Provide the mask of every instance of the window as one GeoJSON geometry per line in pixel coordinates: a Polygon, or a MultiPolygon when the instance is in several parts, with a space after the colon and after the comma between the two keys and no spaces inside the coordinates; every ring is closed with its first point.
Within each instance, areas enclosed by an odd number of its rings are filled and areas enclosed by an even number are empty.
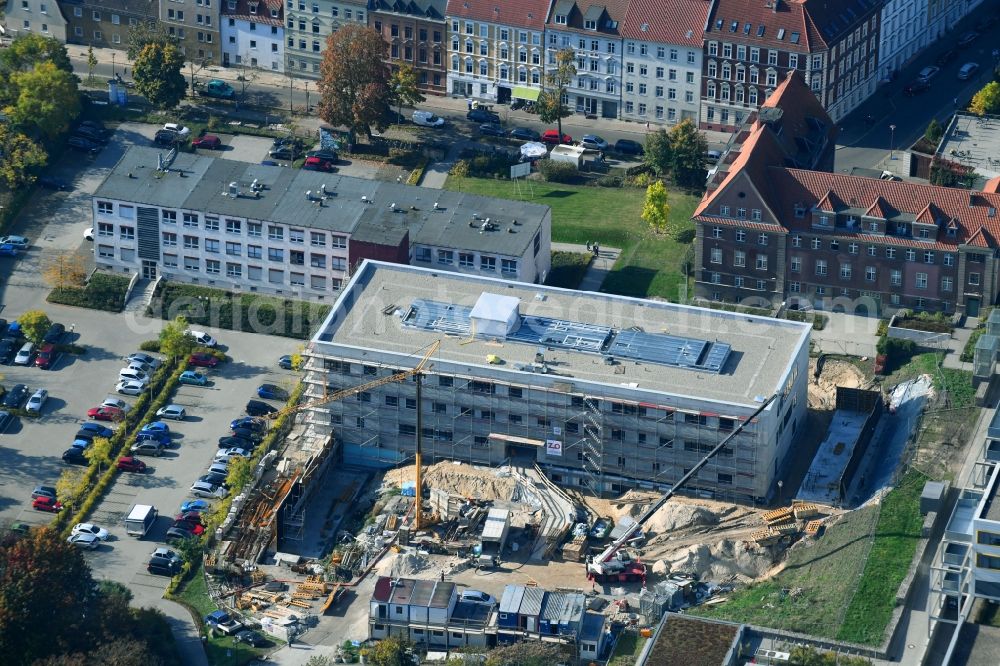
{"type": "Polygon", "coordinates": [[[840,269],[840,275],[841,279],[850,279],[852,276],[852,264],[841,264],[840,269]]]}
{"type": "Polygon", "coordinates": [[[935,263],[935,253],[931,251],[924,251],[924,264],[931,264],[935,263]]]}
{"type": "Polygon", "coordinates": [[[761,233],[758,237],[758,244],[764,246],[768,245],[768,235],[765,233],[761,233]]]}
{"type": "Polygon", "coordinates": [[[768,259],[767,255],[758,254],[756,258],[756,270],[767,270],[768,266],[768,259]]]}
{"type": "MultiPolygon", "coordinates": [[[[734,259],[733,263],[735,267],[745,267],[746,263],[746,257],[745,252],[738,250],[734,252],[734,259]]],[[[721,249],[720,251],[720,263],[721,261],[721,249]]]]}
{"type": "Polygon", "coordinates": [[[453,264],[454,260],[454,255],[453,251],[449,250],[437,250],[437,262],[440,264],[444,264],[448,265],[453,264]]]}
{"type": "Polygon", "coordinates": [[[735,232],[735,238],[737,242],[744,242],[746,239],[746,231],[740,229],[735,232]]]}
{"type": "Polygon", "coordinates": [[[283,240],[284,236],[284,231],[283,227],[272,225],[268,225],[268,240],[283,240]]]}
{"type": "Polygon", "coordinates": [[[508,275],[517,275],[517,260],[513,259],[501,259],[501,273],[508,275]]]}
{"type": "Polygon", "coordinates": [[[220,227],[219,226],[219,218],[215,217],[210,217],[206,216],[205,221],[205,229],[211,231],[218,231],[220,227]]]}
{"type": "Polygon", "coordinates": [[[253,237],[261,237],[262,233],[262,223],[256,222],[247,222],[247,230],[248,236],[253,237]]]}
{"type": "Polygon", "coordinates": [[[949,267],[954,265],[954,254],[943,254],[943,265],[949,267]]]}
{"type": "Polygon", "coordinates": [[[218,260],[208,259],[206,262],[206,273],[211,274],[219,274],[221,270],[221,265],[218,260]]]}
{"type": "Polygon", "coordinates": [[[710,251],[710,263],[717,264],[722,264],[722,252],[721,248],[712,248],[710,251]]]}
{"type": "Polygon", "coordinates": [[[817,238],[813,238],[812,240],[811,238],[811,248],[815,250],[820,249],[822,243],[821,239],[817,238]]]}
{"type": "Polygon", "coordinates": [[[242,224],[239,220],[227,219],[226,222],[226,232],[232,234],[242,234],[242,224]]]}
{"type": "Polygon", "coordinates": [[[827,275],[827,264],[826,260],[818,259],[815,263],[815,274],[821,276],[827,275]]]}
{"type": "Polygon", "coordinates": [[[901,286],[902,282],[902,274],[900,270],[894,269],[890,271],[890,281],[892,286],[901,286]]]}
{"type": "Polygon", "coordinates": [[[796,273],[801,271],[801,257],[792,257],[790,263],[790,271],[796,273]]]}
{"type": "Polygon", "coordinates": [[[177,233],[162,232],[162,244],[165,246],[177,246],[177,233]]]}
{"type": "Polygon", "coordinates": [[[273,262],[282,263],[284,262],[284,250],[279,248],[268,248],[268,260],[273,262]]]}
{"type": "Polygon", "coordinates": [[[928,275],[925,273],[917,272],[915,278],[915,285],[917,289],[927,289],[927,281],[928,275]]]}
{"type": "Polygon", "coordinates": [[[980,285],[980,272],[970,272],[968,275],[968,284],[974,286],[980,285]]]}
{"type": "Polygon", "coordinates": [[[235,263],[226,263],[226,273],[227,277],[232,278],[238,278],[242,277],[242,265],[235,263]]]}
{"type": "Polygon", "coordinates": [[[190,271],[200,271],[200,262],[198,258],[194,257],[184,257],[184,269],[190,271]]]}
{"type": "Polygon", "coordinates": [[[187,249],[198,249],[200,245],[199,237],[185,235],[183,238],[184,248],[187,249]]]}
{"type": "Polygon", "coordinates": [[[905,254],[905,258],[907,262],[912,262],[916,261],[916,254],[915,250],[907,249],[905,254]]]}
{"type": "Polygon", "coordinates": [[[941,281],[941,292],[952,292],[954,284],[954,279],[951,277],[943,277],[941,281]]]}
{"type": "Polygon", "coordinates": [[[262,257],[262,246],[248,245],[247,248],[247,256],[250,258],[256,258],[258,259],[262,257]]]}
{"type": "Polygon", "coordinates": [[[480,256],[480,270],[484,271],[495,272],[496,270],[496,258],[489,256],[480,256]]]}
{"type": "Polygon", "coordinates": [[[331,238],[331,247],[335,249],[345,249],[347,246],[347,240],[346,236],[333,235],[331,238]]]}

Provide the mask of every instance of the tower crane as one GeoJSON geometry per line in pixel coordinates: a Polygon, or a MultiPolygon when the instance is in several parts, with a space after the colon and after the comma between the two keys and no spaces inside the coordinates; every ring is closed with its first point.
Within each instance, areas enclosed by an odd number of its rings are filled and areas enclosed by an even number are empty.
{"type": "Polygon", "coordinates": [[[660,508],[668,502],[692,478],[734,438],[775,400],[778,394],[772,394],[747,418],[726,437],[721,441],[659,498],[618,538],[601,553],[587,563],[587,578],[600,582],[613,582],[645,579],[645,566],[622,548],[660,508]]]}
{"type": "Polygon", "coordinates": [[[428,363],[431,357],[440,348],[441,340],[436,340],[429,346],[421,359],[413,368],[399,371],[363,384],[339,390],[331,394],[326,393],[326,381],[324,380],[324,396],[307,402],[286,407],[269,415],[273,419],[329,404],[387,384],[404,381],[412,376],[416,378],[416,388],[417,414],[415,458],[416,476],[415,480],[416,486],[414,526],[418,531],[421,527],[422,515],[422,417],[421,395],[422,377],[423,372],[431,367],[428,363]]]}

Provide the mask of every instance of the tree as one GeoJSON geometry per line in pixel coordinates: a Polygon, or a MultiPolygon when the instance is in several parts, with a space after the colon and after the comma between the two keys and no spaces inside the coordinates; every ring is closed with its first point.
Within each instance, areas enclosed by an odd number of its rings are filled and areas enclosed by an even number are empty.
{"type": "Polygon", "coordinates": [[[255,466],[252,459],[239,456],[233,456],[228,463],[227,474],[227,483],[237,494],[252,480],[255,466]]]}
{"type": "Polygon", "coordinates": [[[706,171],[704,167],[704,156],[707,149],[707,144],[705,138],[697,129],[690,119],[684,119],[669,131],[671,174],[674,182],[680,186],[693,188],[705,186],[706,171]]]}
{"type": "Polygon", "coordinates": [[[389,69],[384,62],[388,46],[377,32],[365,26],[351,24],[342,27],[328,37],[320,69],[321,75],[318,85],[320,96],[318,114],[325,121],[334,126],[347,126],[349,133],[349,140],[352,144],[360,131],[370,137],[372,125],[380,131],[386,128],[386,113],[392,100],[389,69]]]}
{"type": "Polygon", "coordinates": [[[133,68],[133,76],[136,90],[152,104],[162,109],[173,108],[183,99],[186,91],[186,85],[181,71],[184,63],[184,57],[174,45],[152,42],[143,47],[135,61],[133,68]]]}
{"type": "Polygon", "coordinates": [[[969,111],[979,116],[1000,113],[1000,84],[996,81],[992,81],[987,84],[974,95],[969,106],[969,111]]]}
{"type": "Polygon", "coordinates": [[[106,464],[110,464],[112,452],[113,452],[111,442],[109,438],[99,437],[95,437],[91,445],[86,452],[87,457],[91,463],[96,462],[102,467],[106,464]]]}
{"type": "Polygon", "coordinates": [[[178,45],[178,39],[174,36],[169,34],[166,25],[154,20],[141,21],[129,28],[127,40],[127,56],[129,60],[136,60],[145,47],[150,44],[167,45],[178,45]]]}
{"type": "Polygon", "coordinates": [[[26,537],[0,540],[0,653],[7,664],[27,664],[67,648],[83,650],[86,644],[85,633],[88,615],[83,609],[91,608],[95,593],[93,578],[79,549],[69,544],[54,530],[45,527],[33,529],[26,537]]]}
{"type": "Polygon", "coordinates": [[[668,229],[670,208],[667,199],[667,192],[662,182],[658,180],[648,186],[642,211],[641,217],[651,228],[655,233],[663,233],[668,229]]]}
{"type": "Polygon", "coordinates": [[[400,66],[393,71],[390,86],[393,101],[397,107],[397,114],[402,115],[402,106],[415,106],[425,101],[424,97],[420,92],[418,86],[418,78],[416,70],[410,65],[406,64],[400,66]]]}
{"type": "Polygon", "coordinates": [[[87,275],[87,268],[83,256],[76,253],[67,251],[48,255],[44,261],[41,270],[42,276],[49,285],[55,288],[66,287],[76,287],[83,286],[87,275]]]}
{"type": "Polygon", "coordinates": [[[14,93],[9,106],[3,110],[16,123],[25,127],[34,127],[49,140],[53,139],[68,128],[71,121],[79,114],[80,104],[77,78],[49,61],[38,63],[32,70],[15,72],[10,75],[9,84],[14,93]]]}
{"type": "Polygon", "coordinates": [[[88,83],[92,83],[94,79],[94,71],[98,63],[97,59],[94,53],[92,45],[89,45],[87,53],[88,77],[88,83]]]}
{"type": "Polygon", "coordinates": [[[51,325],[51,321],[44,311],[38,310],[30,310],[23,313],[17,320],[21,327],[23,333],[28,340],[36,344],[40,344],[45,334],[51,325]]]}
{"type": "Polygon", "coordinates": [[[557,52],[555,56],[556,67],[545,74],[545,88],[538,97],[539,118],[545,123],[556,122],[560,138],[562,134],[561,120],[570,115],[571,111],[563,102],[567,90],[576,76],[575,53],[570,47],[557,52]]]}
{"type": "Polygon", "coordinates": [[[410,663],[406,656],[406,644],[398,638],[393,637],[378,641],[372,648],[369,648],[365,658],[366,663],[372,664],[375,666],[403,666],[410,663]]]}
{"type": "Polygon", "coordinates": [[[73,74],[73,67],[64,44],[53,38],[30,33],[26,33],[14,39],[8,47],[0,51],[0,69],[12,72],[30,70],[42,63],[48,62],[53,64],[56,68],[69,74],[73,74]]]}
{"type": "Polygon", "coordinates": [[[31,172],[38,167],[44,166],[47,161],[47,154],[41,146],[25,135],[17,131],[5,123],[0,123],[0,144],[3,148],[0,152],[0,179],[9,189],[14,190],[32,180],[31,172]]]}
{"type": "Polygon", "coordinates": [[[665,174],[669,171],[671,163],[671,147],[670,138],[665,129],[660,128],[648,134],[646,138],[644,153],[644,161],[657,176],[661,176],[665,174]]]}
{"type": "Polygon", "coordinates": [[[160,352],[171,358],[179,358],[188,355],[194,349],[195,341],[191,336],[187,335],[188,325],[187,319],[179,315],[174,321],[165,324],[159,335],[160,347],[160,352]]]}
{"type": "Polygon", "coordinates": [[[86,490],[86,479],[83,471],[75,467],[68,467],[62,471],[59,478],[56,483],[57,498],[65,505],[74,504],[83,494],[86,490]]]}
{"type": "Polygon", "coordinates": [[[923,136],[927,141],[936,146],[944,134],[944,130],[939,121],[935,118],[933,118],[928,125],[923,136]]]}

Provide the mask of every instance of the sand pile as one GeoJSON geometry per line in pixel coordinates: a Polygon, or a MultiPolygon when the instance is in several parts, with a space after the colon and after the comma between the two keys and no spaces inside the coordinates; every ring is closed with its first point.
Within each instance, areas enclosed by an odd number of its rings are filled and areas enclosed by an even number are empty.
{"type": "Polygon", "coordinates": [[[758,579],[773,566],[773,555],[768,549],[751,542],[724,539],[711,546],[704,544],[695,545],[682,549],[660,562],[654,563],[654,570],[669,568],[669,571],[690,573],[702,580],[725,580],[736,574],[758,579]]]}
{"type": "Polygon", "coordinates": [[[406,552],[398,555],[392,564],[391,573],[392,577],[409,576],[419,573],[430,566],[429,560],[413,552],[406,552]]]}
{"type": "MultiPolygon", "coordinates": [[[[494,470],[446,461],[424,468],[423,480],[426,487],[442,489],[454,495],[467,498],[489,500],[508,500],[512,497],[517,483],[513,477],[498,477],[494,470]]],[[[414,466],[409,466],[388,471],[384,478],[384,484],[389,485],[401,486],[404,481],[409,481],[415,478],[414,466]]]]}
{"type": "Polygon", "coordinates": [[[669,502],[651,516],[645,527],[647,531],[658,534],[695,527],[717,525],[719,521],[719,515],[710,509],[701,505],[673,503],[669,502]]]}
{"type": "Polygon", "coordinates": [[[866,382],[863,373],[855,366],[849,362],[828,359],[824,362],[823,369],[818,381],[812,381],[815,370],[816,359],[811,358],[809,364],[808,402],[810,407],[818,409],[835,409],[836,390],[838,386],[853,388],[859,388],[866,382]]]}

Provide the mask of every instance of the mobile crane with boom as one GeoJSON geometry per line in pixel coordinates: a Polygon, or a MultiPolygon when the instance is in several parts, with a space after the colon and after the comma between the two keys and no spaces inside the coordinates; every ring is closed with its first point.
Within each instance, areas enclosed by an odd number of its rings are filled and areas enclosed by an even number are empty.
{"type": "Polygon", "coordinates": [[[646,570],[645,565],[622,547],[643,527],[648,520],[734,438],[775,400],[778,394],[772,394],[746,419],[710,451],[689,471],[658,499],[620,536],[598,555],[587,560],[587,579],[602,583],[639,581],[645,580],[646,570]]]}

